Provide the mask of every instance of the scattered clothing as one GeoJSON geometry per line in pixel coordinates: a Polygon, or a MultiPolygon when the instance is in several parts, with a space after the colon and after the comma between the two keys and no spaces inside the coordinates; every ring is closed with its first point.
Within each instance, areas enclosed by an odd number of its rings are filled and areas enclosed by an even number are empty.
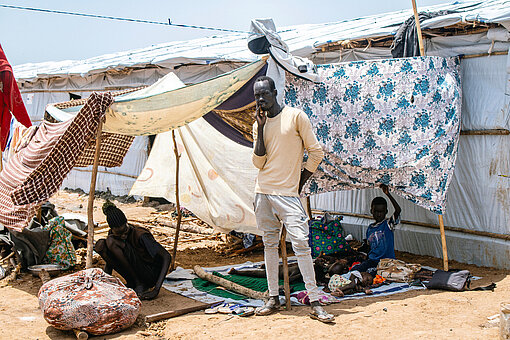
{"type": "Polygon", "coordinates": [[[66,270],[74,266],[77,260],[74,246],[71,241],[72,237],[72,233],[65,227],[65,221],[61,215],[50,220],[47,225],[43,226],[42,230],[49,230],[50,234],[51,242],[43,259],[43,263],[60,265],[62,269],[66,270]]]}
{"type": "Polygon", "coordinates": [[[421,270],[421,265],[417,264],[408,264],[403,261],[389,258],[384,258],[379,261],[377,268],[377,274],[381,276],[389,281],[400,282],[409,282],[413,280],[415,273],[421,270]]]}

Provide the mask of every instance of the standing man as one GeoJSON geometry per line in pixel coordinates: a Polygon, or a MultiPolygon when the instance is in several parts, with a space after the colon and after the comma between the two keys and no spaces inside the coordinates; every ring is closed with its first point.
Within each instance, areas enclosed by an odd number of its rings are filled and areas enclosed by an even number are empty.
{"type": "Polygon", "coordinates": [[[311,317],[323,322],[334,322],[334,316],[326,312],[318,302],[319,296],[308,239],[308,219],[299,197],[302,187],[317,168],[325,155],[312,130],[311,124],[306,114],[301,110],[287,106],[281,107],[276,100],[277,92],[273,79],[263,75],[254,82],[254,93],[257,107],[256,112],[256,121],[253,128],[254,145],[253,164],[259,169],[255,189],[255,211],[258,227],[263,233],[264,253],[269,293],[270,297],[264,306],[257,308],[256,315],[269,315],[279,310],[278,264],[279,260],[278,252],[279,236],[282,221],[290,238],[312,307],[311,317]],[[308,151],[308,159],[302,171],[304,148],[308,151]]]}

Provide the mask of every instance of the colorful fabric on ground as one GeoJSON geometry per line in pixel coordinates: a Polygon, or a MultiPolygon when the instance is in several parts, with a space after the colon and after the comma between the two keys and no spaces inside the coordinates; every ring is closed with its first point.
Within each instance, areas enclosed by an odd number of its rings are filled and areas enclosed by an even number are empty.
{"type": "Polygon", "coordinates": [[[51,219],[48,224],[42,227],[45,230],[49,230],[51,242],[43,259],[43,263],[52,264],[56,264],[62,266],[65,271],[76,264],[76,256],[75,249],[71,241],[72,237],[72,233],[68,230],[65,227],[64,217],[58,216],[51,219]]]}
{"type": "Polygon", "coordinates": [[[130,326],[135,322],[140,310],[141,302],[133,290],[125,287],[119,279],[109,275],[97,268],[91,268],[52,280],[44,284],[40,289],[38,294],[40,307],[46,321],[56,328],[62,330],[76,329],[85,331],[93,335],[101,335],[118,332],[130,326]]]}
{"type": "Polygon", "coordinates": [[[0,223],[11,229],[20,231],[24,228],[35,213],[35,206],[46,200],[58,190],[64,178],[73,167],[95,134],[99,121],[112,101],[111,94],[103,94],[93,93],[86,104],[74,119],[61,123],[54,123],[44,122],[27,138],[26,142],[22,141],[13,157],[9,159],[0,175],[0,223]]]}
{"type": "Polygon", "coordinates": [[[0,147],[2,151],[5,150],[7,140],[9,135],[11,120],[11,113],[13,114],[17,121],[29,128],[32,124],[25,107],[18,87],[14,77],[12,68],[8,61],[1,45],[0,46],[0,147]]]}
{"type": "Polygon", "coordinates": [[[285,104],[303,109],[309,117],[326,154],[317,173],[303,190],[307,194],[358,188],[368,188],[384,183],[409,200],[438,214],[444,211],[447,189],[453,175],[460,129],[461,88],[458,58],[425,57],[363,61],[316,66],[322,82],[314,83],[288,75],[285,90],[285,104]]]}
{"type": "Polygon", "coordinates": [[[328,283],[328,287],[331,292],[332,290],[332,292],[345,286],[351,283],[351,280],[347,279],[340,275],[336,274],[334,274],[330,279],[328,283]]]}
{"type": "Polygon", "coordinates": [[[322,220],[316,220],[310,221],[310,227],[309,242],[311,249],[313,259],[323,254],[328,255],[330,254],[350,252],[351,248],[344,237],[345,233],[338,219],[325,224],[322,220]]]}

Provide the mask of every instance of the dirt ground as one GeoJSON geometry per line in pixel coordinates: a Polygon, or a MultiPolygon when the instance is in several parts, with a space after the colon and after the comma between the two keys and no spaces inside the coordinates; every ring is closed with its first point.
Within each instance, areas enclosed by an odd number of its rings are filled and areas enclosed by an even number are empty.
{"type": "MultiPolygon", "coordinates": [[[[324,324],[308,318],[308,307],[292,307],[292,311],[284,311],[270,316],[242,318],[219,314],[207,315],[201,311],[147,325],[137,321],[134,326],[120,333],[96,338],[103,339],[244,339],[252,338],[267,339],[322,339],[340,337],[351,339],[384,338],[413,339],[423,338],[432,339],[497,339],[499,335],[498,322],[490,322],[489,318],[499,313],[501,302],[509,302],[510,271],[506,271],[451,262],[450,267],[470,270],[473,275],[483,277],[474,285],[485,285],[495,281],[497,287],[494,292],[474,291],[456,293],[430,290],[412,291],[384,297],[371,297],[360,300],[350,300],[324,307],[336,316],[336,324],[324,324]]],[[[40,279],[23,272],[17,280],[9,282],[0,281],[0,339],[75,339],[74,333],[56,330],[46,323],[38,306],[37,293],[42,283],[40,279]]],[[[231,257],[220,252],[221,246],[225,244],[223,236],[198,234],[187,232],[181,234],[177,255],[177,265],[188,268],[198,265],[205,267],[242,263],[248,260],[256,262],[263,259],[262,251],[231,257]]],[[[171,249],[174,230],[168,226],[172,220],[166,206],[144,206],[142,202],[126,203],[114,201],[126,214],[130,220],[149,226],[157,238],[171,249]]],[[[157,299],[143,302],[141,314],[145,315],[199,305],[201,303],[162,289],[157,299]]],[[[59,213],[71,212],[85,214],[88,196],[62,190],[51,199],[59,213]]],[[[441,259],[398,252],[397,257],[405,261],[440,268],[442,264],[441,259]]],[[[100,209],[104,199],[96,199],[94,209],[95,221],[101,223],[106,220],[100,209]]],[[[106,227],[100,225],[95,239],[106,236],[106,227]]],[[[185,224],[204,226],[188,219],[185,224]]]]}

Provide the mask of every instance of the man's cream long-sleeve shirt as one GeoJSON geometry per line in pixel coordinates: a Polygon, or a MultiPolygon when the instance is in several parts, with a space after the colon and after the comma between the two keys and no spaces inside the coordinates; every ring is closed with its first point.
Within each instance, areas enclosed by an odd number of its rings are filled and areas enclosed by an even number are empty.
{"type": "MultiPolygon", "coordinates": [[[[263,138],[267,154],[259,156],[253,153],[252,159],[253,163],[259,170],[255,187],[255,193],[285,196],[298,196],[298,189],[304,152],[305,148],[309,154],[304,168],[313,173],[317,168],[324,156],[322,149],[314,133],[309,119],[305,113],[299,109],[285,106],[277,116],[267,119],[263,129],[263,138]]],[[[254,146],[257,139],[257,122],[254,123],[253,130],[254,146]]]]}

